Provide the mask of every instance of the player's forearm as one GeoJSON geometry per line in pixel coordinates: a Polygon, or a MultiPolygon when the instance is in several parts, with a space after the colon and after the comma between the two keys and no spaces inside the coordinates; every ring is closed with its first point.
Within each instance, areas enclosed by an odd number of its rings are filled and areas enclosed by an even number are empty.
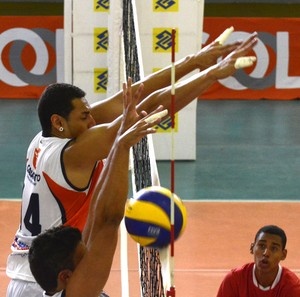
{"type": "Polygon", "coordinates": [[[83,235],[83,239],[86,243],[91,236],[91,231],[93,227],[93,232],[97,232],[97,226],[101,227],[105,223],[117,225],[119,224],[123,217],[124,211],[124,207],[126,202],[128,191],[128,176],[129,154],[129,149],[124,147],[116,148],[116,141],[106,161],[105,165],[94,190],[92,198],[90,202],[89,213],[83,235]]]}
{"type": "Polygon", "coordinates": [[[216,74],[216,66],[213,66],[190,77],[190,78],[178,83],[175,90],[175,112],[179,111],[195,99],[197,99],[203,93],[206,91],[214,84],[218,81],[218,77],[216,74]]]}
{"type": "Polygon", "coordinates": [[[108,159],[107,159],[105,168],[100,178],[104,180],[98,184],[94,192],[99,191],[100,195],[98,195],[95,206],[95,217],[100,219],[102,221],[108,221],[114,224],[119,224],[123,217],[124,211],[124,207],[127,199],[128,189],[128,177],[129,155],[129,148],[116,140],[108,159]],[[102,207],[98,207],[96,206],[101,203],[102,207]]]}
{"type": "MultiPolygon", "coordinates": [[[[218,80],[215,74],[214,67],[208,69],[198,73],[183,81],[176,84],[175,95],[175,110],[176,112],[180,110],[200,95],[205,91],[218,80]]],[[[154,109],[158,104],[162,104],[170,113],[171,109],[171,87],[167,87],[152,94],[147,98],[138,106],[138,110],[146,109],[148,112],[154,109]]]]}
{"type": "MultiPolygon", "coordinates": [[[[143,93],[144,99],[152,93],[158,90],[166,87],[170,85],[171,81],[171,65],[170,65],[156,72],[149,75],[142,81],[144,85],[143,93]]],[[[178,80],[186,75],[192,71],[199,68],[199,66],[194,55],[191,54],[176,62],[175,63],[175,80],[178,80]]]]}
{"type": "MultiPolygon", "coordinates": [[[[92,114],[97,124],[102,123],[107,123],[112,121],[120,115],[122,114],[122,92],[120,91],[111,97],[105,100],[91,104],[91,110],[92,114]]],[[[142,96],[143,99],[147,97],[154,92],[158,90],[166,87],[170,85],[171,81],[171,65],[170,65],[158,71],[147,76],[143,79],[132,86],[132,91],[134,94],[142,82],[144,85],[142,96]]],[[[175,68],[176,80],[178,80],[192,71],[200,67],[199,64],[199,56],[197,59],[195,55],[189,55],[175,63],[175,68]]]]}
{"type": "Polygon", "coordinates": [[[121,123],[121,117],[109,124],[97,125],[87,130],[76,138],[76,139],[66,150],[64,154],[64,161],[67,166],[69,166],[68,164],[77,168],[83,168],[85,169],[90,168],[92,169],[97,161],[105,159],[108,155],[114,142],[121,123]]]}

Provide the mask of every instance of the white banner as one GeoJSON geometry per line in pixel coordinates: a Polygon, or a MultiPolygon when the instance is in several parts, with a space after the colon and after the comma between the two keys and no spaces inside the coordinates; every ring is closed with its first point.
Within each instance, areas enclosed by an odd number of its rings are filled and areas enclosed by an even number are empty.
{"type": "MultiPolygon", "coordinates": [[[[171,32],[172,28],[176,28],[176,46],[175,59],[178,60],[189,54],[197,52],[201,48],[202,40],[203,16],[204,0],[199,1],[189,0],[167,1],[149,0],[147,1],[136,1],[140,35],[142,48],[142,53],[145,76],[170,64],[171,64],[171,32]]],[[[171,135],[170,119],[165,121],[159,125],[158,132],[153,137],[156,159],[171,159],[171,155],[172,145],[174,145],[174,159],[184,159],[189,160],[196,159],[196,112],[197,100],[195,100],[176,115],[175,120],[175,125],[174,144],[171,135]]]]}
{"type": "Polygon", "coordinates": [[[75,0],[73,3],[73,84],[78,86],[87,92],[87,98],[90,103],[107,98],[108,67],[107,64],[108,37],[108,23],[109,1],[81,0],[75,0]]]}

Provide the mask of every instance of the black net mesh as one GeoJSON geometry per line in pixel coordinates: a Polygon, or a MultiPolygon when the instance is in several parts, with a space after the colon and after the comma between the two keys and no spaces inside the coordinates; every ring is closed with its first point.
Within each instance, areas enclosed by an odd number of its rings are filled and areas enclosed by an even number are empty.
{"type": "MultiPolygon", "coordinates": [[[[161,270],[161,266],[159,254],[159,251],[155,249],[140,247],[140,280],[142,291],[142,297],[163,297],[164,293],[161,270]]],[[[124,42],[126,77],[132,77],[133,82],[140,80],[140,71],[135,30],[132,4],[131,0],[123,0],[123,26],[124,42]]],[[[138,191],[143,188],[152,185],[149,154],[147,138],[145,136],[137,145],[133,147],[134,166],[135,186],[135,190],[138,191]]]]}

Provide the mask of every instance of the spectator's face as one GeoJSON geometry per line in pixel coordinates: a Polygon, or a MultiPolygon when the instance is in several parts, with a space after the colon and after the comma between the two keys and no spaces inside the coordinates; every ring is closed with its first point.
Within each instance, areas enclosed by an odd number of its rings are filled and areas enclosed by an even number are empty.
{"type": "Polygon", "coordinates": [[[254,255],[254,259],[256,266],[256,270],[262,273],[267,273],[272,272],[277,273],[279,263],[286,258],[287,253],[286,249],[282,249],[282,241],[280,236],[266,233],[262,232],[257,238],[256,242],[252,245],[251,250],[254,255]]]}
{"type": "Polygon", "coordinates": [[[78,99],[74,99],[72,102],[74,108],[73,109],[70,113],[66,122],[67,123],[65,131],[67,135],[65,136],[68,138],[76,138],[88,129],[94,126],[95,125],[95,121],[90,112],[90,107],[88,103],[85,98],[80,98],[78,99]]]}

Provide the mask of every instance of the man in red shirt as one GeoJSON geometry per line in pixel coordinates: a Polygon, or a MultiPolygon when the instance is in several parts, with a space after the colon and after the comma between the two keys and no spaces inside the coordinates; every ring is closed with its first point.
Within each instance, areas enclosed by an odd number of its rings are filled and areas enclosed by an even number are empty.
{"type": "Polygon", "coordinates": [[[285,267],[280,266],[280,262],[285,259],[287,255],[286,244],[287,239],[284,230],[275,225],[270,225],[260,228],[256,234],[254,242],[251,245],[250,251],[254,256],[254,262],[232,270],[227,274],[220,286],[217,297],[300,297],[300,280],[294,273],[285,267]]]}

